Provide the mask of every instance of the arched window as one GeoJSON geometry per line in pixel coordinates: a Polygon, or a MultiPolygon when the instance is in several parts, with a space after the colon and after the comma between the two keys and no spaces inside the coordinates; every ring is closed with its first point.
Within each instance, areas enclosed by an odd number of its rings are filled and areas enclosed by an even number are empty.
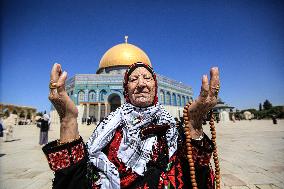
{"type": "Polygon", "coordinates": [[[29,111],[26,118],[28,119],[32,119],[30,118],[32,117],[30,112],[29,111]]]}
{"type": "Polygon", "coordinates": [[[177,105],[177,101],[176,94],[174,92],[172,96],[173,96],[173,105],[176,106],[177,105]]]}
{"type": "Polygon", "coordinates": [[[160,102],[161,104],[165,104],[165,95],[163,90],[160,90],[160,102]]]}
{"type": "Polygon", "coordinates": [[[180,95],[177,95],[177,106],[181,106],[181,99],[180,95]]]}
{"type": "Polygon", "coordinates": [[[185,96],[182,96],[182,104],[181,102],[182,106],[185,106],[186,102],[185,100],[185,96]]]}
{"type": "Polygon", "coordinates": [[[171,105],[171,96],[170,92],[167,92],[166,95],[166,103],[167,105],[171,105]]]}
{"type": "Polygon", "coordinates": [[[106,89],[105,91],[104,89],[100,91],[100,101],[104,101],[105,99],[105,95],[107,94],[106,89]]]}
{"type": "Polygon", "coordinates": [[[96,98],[96,93],[94,91],[90,91],[89,94],[89,100],[90,102],[94,102],[96,98]]]}
{"type": "Polygon", "coordinates": [[[22,110],[19,116],[21,118],[25,118],[25,112],[23,111],[22,110]]]}
{"type": "Polygon", "coordinates": [[[78,94],[78,102],[84,102],[85,98],[84,100],[85,93],[82,91],[81,90],[78,94]]]}

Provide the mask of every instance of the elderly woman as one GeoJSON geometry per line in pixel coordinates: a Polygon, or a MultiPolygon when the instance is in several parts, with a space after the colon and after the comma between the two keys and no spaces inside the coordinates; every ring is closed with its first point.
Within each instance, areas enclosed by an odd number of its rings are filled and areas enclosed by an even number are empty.
{"type": "MultiPolygon", "coordinates": [[[[77,120],[78,112],[74,104],[65,91],[66,71],[62,72],[59,64],[54,65],[51,72],[50,93],[49,98],[59,114],[61,123],[59,140],[52,142],[43,147],[51,169],[56,173],[53,182],[53,188],[81,189],[90,188],[114,189],[125,188],[192,188],[190,168],[186,155],[186,146],[182,136],[179,136],[174,118],[159,104],[157,94],[157,81],[155,73],[149,65],[139,62],[130,66],[124,76],[124,91],[125,103],[101,122],[97,127],[85,145],[79,134],[77,120]]],[[[198,188],[214,188],[214,176],[210,167],[210,160],[213,144],[209,138],[203,133],[202,126],[203,117],[209,112],[216,103],[219,83],[219,75],[217,67],[210,70],[211,78],[209,84],[207,76],[203,76],[200,96],[188,107],[191,141],[195,170],[195,179],[198,188]]]]}

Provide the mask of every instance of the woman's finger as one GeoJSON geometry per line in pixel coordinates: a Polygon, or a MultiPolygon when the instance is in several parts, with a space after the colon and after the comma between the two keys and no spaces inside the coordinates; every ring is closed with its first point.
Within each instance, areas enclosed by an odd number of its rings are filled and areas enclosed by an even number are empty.
{"type": "Polygon", "coordinates": [[[208,81],[208,77],[207,75],[203,75],[202,80],[202,84],[200,93],[200,97],[204,99],[204,98],[206,99],[208,95],[209,90],[208,81]]]}
{"type": "Polygon", "coordinates": [[[65,91],[65,82],[67,78],[67,73],[65,70],[60,76],[57,83],[57,89],[58,93],[59,93],[63,91],[65,91]]]}
{"type": "Polygon", "coordinates": [[[61,75],[62,69],[61,70],[61,65],[57,63],[56,62],[53,66],[51,71],[50,82],[55,83],[57,83],[58,80],[60,75],[61,75]]]}
{"type": "Polygon", "coordinates": [[[219,75],[219,71],[217,67],[213,67],[212,69],[211,67],[210,74],[210,83],[209,87],[210,85],[209,89],[210,87],[209,94],[212,98],[213,96],[217,98],[217,97],[219,90],[220,86],[219,75]]]}

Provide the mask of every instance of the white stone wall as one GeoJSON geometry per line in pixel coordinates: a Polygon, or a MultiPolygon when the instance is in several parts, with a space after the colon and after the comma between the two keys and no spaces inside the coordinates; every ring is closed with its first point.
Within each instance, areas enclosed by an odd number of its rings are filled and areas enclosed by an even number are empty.
{"type": "Polygon", "coordinates": [[[78,116],[77,121],[79,124],[80,125],[81,125],[83,116],[84,114],[84,106],[83,105],[80,105],[76,106],[78,110],[78,116]]]}
{"type": "Polygon", "coordinates": [[[164,105],[165,109],[174,117],[177,117],[178,119],[183,116],[183,107],[176,106],[164,105]]]}
{"type": "MultiPolygon", "coordinates": [[[[60,122],[59,116],[56,110],[51,110],[50,113],[51,124],[53,125],[57,125],[61,123],[60,122]]],[[[79,125],[81,124],[84,111],[84,107],[83,105],[79,105],[77,106],[76,106],[78,110],[78,116],[77,121],[79,124],[79,125]]]]}
{"type": "Polygon", "coordinates": [[[59,116],[56,110],[51,110],[50,113],[50,118],[51,122],[50,123],[52,127],[52,125],[56,125],[60,124],[60,121],[59,116]]]}

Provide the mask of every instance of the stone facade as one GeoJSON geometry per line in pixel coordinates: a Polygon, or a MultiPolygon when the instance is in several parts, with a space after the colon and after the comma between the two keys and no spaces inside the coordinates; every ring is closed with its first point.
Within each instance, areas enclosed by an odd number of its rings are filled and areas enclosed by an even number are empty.
{"type": "MultiPolygon", "coordinates": [[[[103,73],[101,74],[77,74],[68,80],[66,84],[66,90],[68,94],[76,105],[79,111],[78,122],[81,123],[84,118],[94,117],[96,121],[100,120],[108,115],[112,111],[118,107],[124,102],[123,91],[123,74],[115,74],[103,73]]],[[[188,86],[164,76],[157,74],[158,84],[158,92],[159,102],[164,105],[166,109],[170,112],[172,116],[177,117],[181,117],[183,108],[186,103],[192,98],[192,89],[188,86]]],[[[57,114],[52,111],[51,114],[51,118],[52,122],[59,123],[57,114]]]]}
{"type": "Polygon", "coordinates": [[[36,116],[36,112],[37,112],[35,108],[26,106],[22,106],[10,104],[0,104],[0,113],[4,115],[3,116],[7,117],[12,114],[15,114],[16,116],[16,123],[20,123],[18,122],[20,121],[24,123],[34,123],[35,121],[36,116]]]}

